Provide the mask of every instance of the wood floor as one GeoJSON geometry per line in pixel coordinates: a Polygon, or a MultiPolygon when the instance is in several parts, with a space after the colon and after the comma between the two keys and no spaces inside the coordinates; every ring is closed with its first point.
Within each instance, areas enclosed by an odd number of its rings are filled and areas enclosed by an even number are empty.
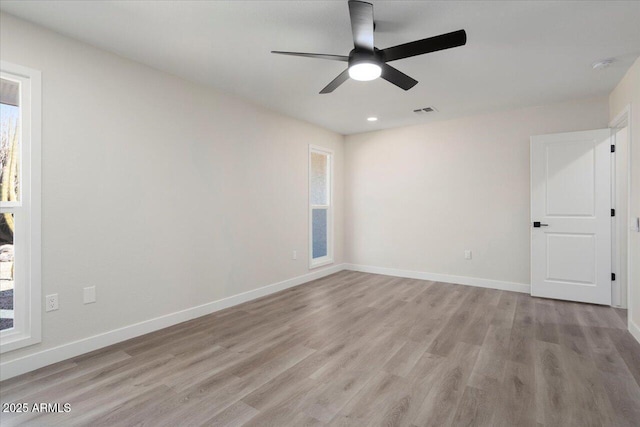
{"type": "Polygon", "coordinates": [[[640,425],[640,346],[625,329],[624,311],[605,307],[540,299],[517,293],[344,271],[298,287],[119,344],[0,383],[1,402],[71,403],[71,413],[1,414],[1,426],[20,425],[160,426],[199,425],[234,426],[378,425],[391,426],[636,426],[640,425]]]}

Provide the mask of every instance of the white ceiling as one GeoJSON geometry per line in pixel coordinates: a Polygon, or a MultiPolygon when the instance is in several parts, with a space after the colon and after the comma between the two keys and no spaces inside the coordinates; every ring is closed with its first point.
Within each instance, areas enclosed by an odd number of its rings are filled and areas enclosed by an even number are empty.
{"type": "Polygon", "coordinates": [[[353,47],[346,1],[4,1],[0,3],[1,10],[72,37],[162,70],[235,94],[272,109],[344,134],[420,123],[503,109],[608,95],[640,52],[640,1],[618,2],[499,2],[474,1],[470,2],[373,1],[376,24],[376,47],[383,48],[460,29],[467,30],[467,46],[393,62],[394,66],[421,82],[407,93],[381,79],[371,82],[348,81],[331,94],[319,95],[319,91],[345,68],[345,63],[272,55],[270,50],[347,54],[353,47]],[[604,58],[616,58],[614,64],[605,70],[593,71],[590,64],[604,58]],[[432,105],[440,112],[420,117],[411,110],[432,105]],[[379,116],[379,122],[371,123],[364,120],[371,115],[379,116]]]}

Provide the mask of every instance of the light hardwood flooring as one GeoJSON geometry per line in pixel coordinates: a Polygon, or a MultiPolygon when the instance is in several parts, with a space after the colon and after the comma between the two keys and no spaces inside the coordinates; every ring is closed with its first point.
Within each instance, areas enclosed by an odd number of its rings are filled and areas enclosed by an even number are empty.
{"type": "Polygon", "coordinates": [[[1,414],[1,426],[22,425],[157,426],[276,426],[337,425],[432,426],[640,426],[640,346],[626,330],[625,312],[608,307],[541,299],[518,293],[344,271],[319,280],[60,363],[0,383],[1,402],[70,402],[70,414],[1,414]]]}

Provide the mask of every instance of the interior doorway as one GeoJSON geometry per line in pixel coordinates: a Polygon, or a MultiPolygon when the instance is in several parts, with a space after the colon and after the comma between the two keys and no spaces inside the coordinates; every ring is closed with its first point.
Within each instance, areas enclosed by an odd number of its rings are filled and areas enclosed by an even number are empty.
{"type": "Polygon", "coordinates": [[[629,273],[629,246],[630,220],[629,206],[630,194],[630,153],[631,145],[628,119],[628,111],[624,110],[610,125],[612,134],[612,144],[615,150],[615,154],[612,158],[612,190],[611,194],[612,200],[612,206],[615,210],[615,215],[612,222],[612,268],[616,278],[612,283],[612,306],[628,309],[629,287],[630,280],[629,273]]]}

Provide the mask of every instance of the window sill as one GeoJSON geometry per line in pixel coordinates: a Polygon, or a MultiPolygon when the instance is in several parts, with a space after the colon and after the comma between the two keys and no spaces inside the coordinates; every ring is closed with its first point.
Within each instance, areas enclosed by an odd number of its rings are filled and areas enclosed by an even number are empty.
{"type": "Polygon", "coordinates": [[[313,261],[310,262],[309,267],[310,270],[313,269],[331,264],[335,263],[334,262],[332,258],[328,258],[324,257],[326,258],[318,258],[317,260],[313,261]]]}
{"type": "Polygon", "coordinates": [[[40,336],[23,332],[14,331],[9,333],[0,335],[0,354],[15,350],[32,345],[42,342],[40,336]]]}

